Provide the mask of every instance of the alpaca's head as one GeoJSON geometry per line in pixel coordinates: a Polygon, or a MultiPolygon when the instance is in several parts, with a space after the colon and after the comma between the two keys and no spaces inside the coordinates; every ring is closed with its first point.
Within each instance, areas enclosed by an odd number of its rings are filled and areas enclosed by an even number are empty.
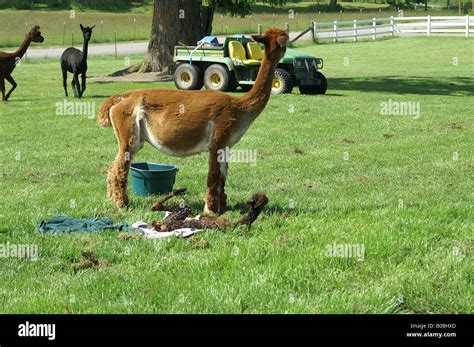
{"type": "Polygon", "coordinates": [[[37,25],[35,25],[31,30],[29,34],[29,36],[31,39],[31,41],[41,43],[45,40],[44,39],[41,35],[40,27],[37,25]]]}
{"type": "Polygon", "coordinates": [[[83,27],[82,23],[81,25],[80,23],[81,32],[82,30],[84,40],[88,42],[90,39],[92,35],[92,31],[95,26],[94,24],[92,27],[83,27]]]}
{"type": "Polygon", "coordinates": [[[262,35],[252,35],[252,38],[256,41],[263,44],[265,47],[265,55],[271,60],[276,62],[280,60],[284,55],[286,51],[286,46],[288,42],[289,38],[288,33],[282,29],[276,28],[271,28],[262,35]]]}
{"type": "Polygon", "coordinates": [[[251,206],[251,207],[256,209],[265,207],[269,201],[266,195],[263,193],[257,192],[259,193],[255,193],[249,201],[246,202],[251,206]]]}

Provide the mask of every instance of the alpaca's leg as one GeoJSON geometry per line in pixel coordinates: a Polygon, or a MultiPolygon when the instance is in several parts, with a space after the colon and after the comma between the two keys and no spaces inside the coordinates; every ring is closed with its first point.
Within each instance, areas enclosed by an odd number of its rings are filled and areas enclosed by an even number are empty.
{"type": "Polygon", "coordinates": [[[81,74],[82,82],[82,88],[80,94],[81,98],[83,94],[86,89],[86,74],[84,71],[82,75],[81,74]]]}
{"type": "Polygon", "coordinates": [[[211,150],[209,153],[209,168],[207,182],[207,190],[206,197],[205,201],[204,214],[220,214],[220,190],[219,192],[221,176],[220,164],[218,161],[218,155],[216,150],[211,150]]]}
{"type": "Polygon", "coordinates": [[[128,174],[130,166],[131,158],[130,153],[128,150],[127,146],[120,145],[119,151],[115,159],[112,163],[109,170],[108,177],[108,195],[109,199],[115,203],[118,208],[125,208],[128,204],[128,197],[127,190],[128,174]]]}
{"type": "Polygon", "coordinates": [[[8,93],[6,94],[5,99],[6,100],[8,100],[13,91],[16,89],[17,85],[17,84],[14,80],[11,75],[7,76],[5,78],[10,84],[11,82],[12,87],[8,93]]]}
{"type": "Polygon", "coordinates": [[[76,74],[73,75],[72,83],[72,87],[74,94],[74,95],[76,98],[80,96],[78,95],[79,87],[78,75],[76,74]]]}
{"type": "Polygon", "coordinates": [[[220,174],[221,172],[220,178],[218,192],[219,190],[219,213],[223,213],[226,211],[227,207],[227,197],[224,189],[226,181],[228,169],[228,163],[226,162],[220,162],[220,174]]]}
{"type": "Polygon", "coordinates": [[[76,80],[74,75],[72,78],[71,85],[73,90],[74,96],[75,97],[77,97],[76,84],[76,80]]]}
{"type": "Polygon", "coordinates": [[[130,105],[116,105],[110,112],[110,116],[119,147],[119,151],[116,158],[111,165],[108,176],[108,193],[109,199],[113,201],[120,208],[125,207],[128,203],[127,187],[128,179],[128,174],[131,162],[134,155],[141,147],[144,144],[140,137],[140,129],[130,118],[130,105]]]}
{"type": "Polygon", "coordinates": [[[76,86],[79,99],[80,98],[82,97],[81,86],[80,80],[79,77],[79,73],[76,77],[76,86]]]}
{"type": "Polygon", "coordinates": [[[7,100],[5,98],[5,85],[4,78],[2,77],[0,77],[0,90],[2,94],[2,99],[3,101],[7,100]]]}
{"type": "Polygon", "coordinates": [[[62,69],[63,85],[65,93],[65,96],[68,97],[67,84],[67,71],[66,69],[62,69]]]}

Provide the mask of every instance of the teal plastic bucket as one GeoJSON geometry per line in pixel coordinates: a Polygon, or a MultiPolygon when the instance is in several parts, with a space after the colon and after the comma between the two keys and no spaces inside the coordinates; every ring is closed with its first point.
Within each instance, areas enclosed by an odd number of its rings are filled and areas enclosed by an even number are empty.
{"type": "Polygon", "coordinates": [[[143,162],[131,163],[132,189],[133,194],[140,196],[145,196],[153,194],[162,194],[171,192],[173,190],[173,186],[175,182],[176,174],[179,169],[176,165],[171,165],[143,162]]]}

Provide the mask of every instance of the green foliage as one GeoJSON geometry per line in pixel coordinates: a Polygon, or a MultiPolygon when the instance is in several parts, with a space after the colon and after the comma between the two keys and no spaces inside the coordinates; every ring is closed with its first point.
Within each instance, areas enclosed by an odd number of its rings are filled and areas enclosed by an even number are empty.
{"type": "MultiPolygon", "coordinates": [[[[232,15],[244,16],[252,13],[251,5],[257,2],[254,0],[202,0],[203,5],[208,6],[213,8],[216,12],[228,15],[232,15]]],[[[263,3],[268,4],[272,6],[281,6],[283,5],[288,1],[284,0],[264,0],[263,3]]]]}
{"type": "Polygon", "coordinates": [[[394,8],[401,9],[414,9],[414,4],[418,2],[419,1],[407,0],[388,0],[387,2],[393,6],[394,8]]]}
{"type": "Polygon", "coordinates": [[[0,0],[0,8],[27,9],[33,9],[46,8],[57,9],[55,8],[67,9],[72,7],[76,8],[80,8],[102,10],[126,10],[136,6],[142,6],[148,4],[151,0],[132,0],[134,1],[126,0],[0,0]]]}

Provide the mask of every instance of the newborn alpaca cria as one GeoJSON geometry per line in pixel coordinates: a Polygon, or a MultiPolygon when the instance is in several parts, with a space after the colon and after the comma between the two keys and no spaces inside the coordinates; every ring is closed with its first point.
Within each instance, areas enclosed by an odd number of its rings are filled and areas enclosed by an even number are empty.
{"type": "Polygon", "coordinates": [[[210,216],[202,216],[198,219],[185,219],[191,214],[192,210],[188,205],[182,204],[163,205],[165,202],[177,195],[184,193],[187,189],[178,189],[160,199],[160,200],[153,204],[151,211],[167,211],[171,213],[161,221],[153,221],[151,224],[155,230],[162,232],[167,232],[182,228],[209,229],[217,229],[221,230],[242,225],[246,225],[250,228],[251,224],[256,220],[268,202],[268,198],[262,193],[255,193],[247,203],[250,207],[249,211],[238,221],[233,223],[222,217],[210,216]]]}

